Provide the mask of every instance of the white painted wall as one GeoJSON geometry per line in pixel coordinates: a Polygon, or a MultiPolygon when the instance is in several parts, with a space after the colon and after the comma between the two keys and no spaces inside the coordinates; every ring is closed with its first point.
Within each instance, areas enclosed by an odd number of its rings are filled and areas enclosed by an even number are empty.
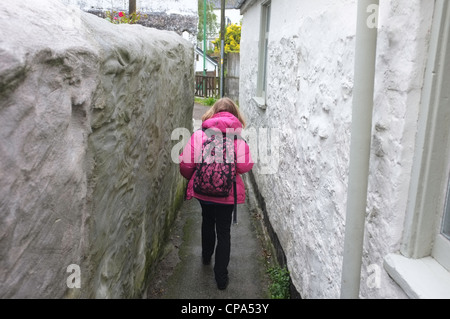
{"type": "MultiPolygon", "coordinates": [[[[203,55],[196,52],[195,53],[195,72],[203,72],[203,55]]],[[[212,63],[207,59],[206,60],[206,70],[209,72],[214,71],[216,72],[216,76],[218,76],[218,66],[212,63]]]]}
{"type": "MultiPolygon", "coordinates": [[[[280,153],[278,171],[273,174],[264,174],[259,163],[254,168],[255,178],[262,196],[265,200],[270,219],[286,254],[293,282],[303,298],[339,298],[341,277],[349,159],[356,18],[356,0],[297,0],[272,0],[271,30],[269,39],[267,109],[263,110],[252,101],[256,91],[256,82],[261,0],[243,7],[243,23],[241,45],[241,66],[240,105],[248,120],[248,129],[273,128],[280,131],[280,153]]],[[[383,268],[383,257],[389,253],[398,251],[403,228],[423,78],[428,51],[429,32],[431,27],[434,1],[425,0],[393,0],[381,1],[380,10],[373,136],[361,289],[361,298],[405,298],[405,294],[390,278],[383,268]]]]}
{"type": "Polygon", "coordinates": [[[147,280],[163,251],[165,235],[172,225],[183,197],[185,182],[170,158],[173,143],[170,138],[173,130],[180,127],[191,128],[192,120],[185,115],[192,114],[194,99],[193,49],[190,43],[173,33],[134,25],[114,25],[91,14],[67,8],[56,0],[21,0],[0,7],[0,30],[9,36],[2,39],[0,54],[0,150],[0,299],[63,299],[70,298],[123,299],[142,298],[147,288],[147,280]],[[68,265],[79,265],[77,273],[81,276],[79,289],[67,284],[73,278],[66,270],[68,265]]]}

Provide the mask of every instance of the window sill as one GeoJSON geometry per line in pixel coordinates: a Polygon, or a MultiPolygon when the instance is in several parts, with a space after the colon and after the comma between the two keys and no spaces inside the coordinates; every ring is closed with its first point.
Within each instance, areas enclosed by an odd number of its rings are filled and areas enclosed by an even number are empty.
{"type": "Polygon", "coordinates": [[[443,267],[432,257],[427,257],[419,259],[410,259],[398,254],[389,254],[384,259],[384,267],[388,273],[393,279],[405,292],[410,298],[419,299],[450,299],[450,273],[443,267]]]}
{"type": "Polygon", "coordinates": [[[254,97],[252,98],[254,102],[255,102],[257,106],[264,110],[267,108],[266,102],[264,98],[262,97],[254,97]]]}

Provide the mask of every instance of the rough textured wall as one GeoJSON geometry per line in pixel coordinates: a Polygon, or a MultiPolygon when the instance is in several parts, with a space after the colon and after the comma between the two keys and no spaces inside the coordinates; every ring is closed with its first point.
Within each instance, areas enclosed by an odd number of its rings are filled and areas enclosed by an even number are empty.
{"type": "Polygon", "coordinates": [[[170,134],[175,127],[191,128],[193,101],[193,46],[174,33],[165,32],[134,25],[113,25],[92,15],[67,7],[54,0],[16,1],[2,8],[0,59],[0,220],[0,297],[5,298],[59,298],[63,297],[114,298],[139,297],[143,291],[167,231],[175,217],[177,205],[183,198],[184,183],[170,157],[172,145],[170,134]],[[81,287],[69,289],[66,281],[71,273],[66,270],[70,264],[80,265],[81,287]]]}
{"type": "Polygon", "coordinates": [[[429,44],[434,8],[434,1],[420,0],[409,1],[403,0],[380,2],[380,20],[377,55],[377,64],[371,157],[367,208],[361,295],[368,298],[406,297],[403,291],[393,284],[383,268],[383,258],[389,253],[399,251],[403,231],[414,152],[418,121],[425,70],[429,52],[429,44]],[[375,265],[381,270],[380,289],[372,288],[368,276],[373,275],[373,271],[366,271],[375,265]]]}
{"type": "MultiPolygon", "coordinates": [[[[345,221],[353,84],[356,17],[356,0],[328,1],[272,1],[271,10],[271,29],[269,39],[267,109],[262,111],[252,100],[256,93],[256,82],[261,1],[256,1],[252,6],[245,8],[241,44],[241,70],[240,105],[248,119],[249,129],[270,128],[280,131],[280,143],[278,171],[271,174],[264,173],[259,162],[253,170],[258,188],[265,202],[270,221],[278,236],[285,252],[294,284],[303,298],[339,298],[345,221]]],[[[376,97],[367,225],[361,288],[361,297],[405,297],[403,293],[384,271],[382,258],[388,253],[396,250],[401,236],[413,151],[415,127],[420,97],[433,4],[427,1],[399,1],[380,4],[380,18],[376,97]],[[374,287],[372,275],[369,286],[366,281],[375,268],[382,284],[374,287]]]]}

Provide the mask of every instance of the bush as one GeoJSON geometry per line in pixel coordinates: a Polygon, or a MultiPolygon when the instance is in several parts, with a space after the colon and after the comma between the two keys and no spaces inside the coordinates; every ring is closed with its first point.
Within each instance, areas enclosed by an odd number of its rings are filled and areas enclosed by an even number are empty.
{"type": "Polygon", "coordinates": [[[119,11],[106,11],[106,20],[114,24],[135,24],[141,20],[143,18],[148,18],[147,14],[143,15],[139,12],[130,14],[128,14],[122,11],[118,12],[119,11]]]}
{"type": "Polygon", "coordinates": [[[205,100],[205,105],[209,106],[213,106],[217,100],[215,98],[211,97],[210,97],[206,99],[205,100]]]}
{"type": "MultiPolygon", "coordinates": [[[[226,29],[224,43],[224,50],[226,54],[232,52],[240,52],[241,29],[241,25],[231,24],[226,29]]],[[[215,53],[219,53],[221,49],[220,47],[221,41],[220,37],[215,40],[211,42],[215,45],[215,53]]]]}

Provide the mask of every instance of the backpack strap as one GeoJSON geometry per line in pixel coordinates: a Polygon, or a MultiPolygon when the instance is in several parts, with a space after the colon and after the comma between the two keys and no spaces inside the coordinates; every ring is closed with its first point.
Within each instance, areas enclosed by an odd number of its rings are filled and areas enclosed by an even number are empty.
{"type": "MultiPolygon", "coordinates": [[[[237,186],[236,182],[237,178],[237,165],[235,164],[236,173],[234,179],[233,184],[234,202],[233,222],[235,224],[237,224],[237,186]]],[[[234,139],[236,142],[237,138],[237,135],[234,135],[234,139]]],[[[236,158],[237,149],[235,152],[235,160],[236,158]]]]}

